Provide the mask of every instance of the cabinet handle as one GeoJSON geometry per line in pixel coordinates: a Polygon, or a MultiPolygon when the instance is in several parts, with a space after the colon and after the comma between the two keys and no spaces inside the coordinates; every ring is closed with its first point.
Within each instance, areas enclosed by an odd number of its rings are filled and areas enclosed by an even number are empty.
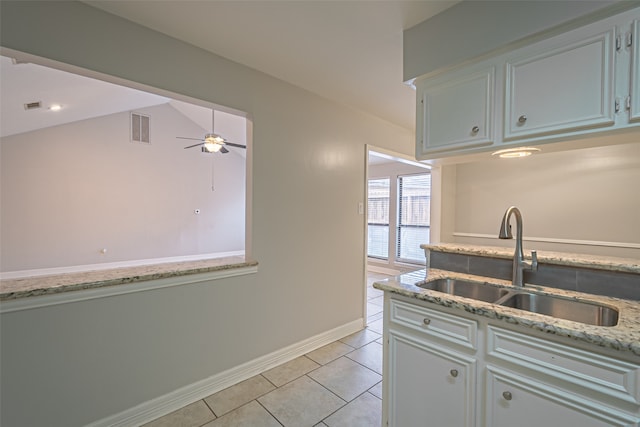
{"type": "Polygon", "coordinates": [[[458,370],[454,369],[453,368],[450,372],[450,375],[455,378],[456,377],[457,377],[459,373],[458,374],[458,370]]]}
{"type": "Polygon", "coordinates": [[[473,134],[477,134],[479,132],[480,128],[478,126],[474,126],[471,131],[472,131],[473,134]]]}
{"type": "Polygon", "coordinates": [[[423,320],[423,324],[425,325],[429,325],[431,322],[432,321],[428,318],[424,318],[423,320]]]}
{"type": "Polygon", "coordinates": [[[512,400],[512,393],[508,391],[506,391],[502,393],[503,398],[508,401],[512,400]]]}
{"type": "Polygon", "coordinates": [[[527,120],[527,116],[525,115],[521,115],[518,119],[518,123],[520,124],[524,124],[527,120]]]}

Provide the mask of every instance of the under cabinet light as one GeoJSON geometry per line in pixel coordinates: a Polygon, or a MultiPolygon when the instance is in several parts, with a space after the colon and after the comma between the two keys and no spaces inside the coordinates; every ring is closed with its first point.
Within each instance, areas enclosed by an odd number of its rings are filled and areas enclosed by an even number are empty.
{"type": "Polygon", "coordinates": [[[516,148],[512,148],[500,150],[492,153],[492,156],[498,155],[501,158],[517,158],[529,156],[542,150],[538,148],[532,147],[518,147],[516,148]]]}

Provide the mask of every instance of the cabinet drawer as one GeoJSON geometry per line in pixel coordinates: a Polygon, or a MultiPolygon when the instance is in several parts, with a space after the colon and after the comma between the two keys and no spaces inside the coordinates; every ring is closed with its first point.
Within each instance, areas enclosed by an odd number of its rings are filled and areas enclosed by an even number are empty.
{"type": "Polygon", "coordinates": [[[640,365],[611,358],[602,355],[525,335],[493,326],[488,326],[487,349],[488,355],[509,363],[517,365],[544,375],[559,379],[578,392],[591,397],[596,393],[617,400],[640,405],[640,365]]]}
{"type": "Polygon", "coordinates": [[[390,302],[390,326],[396,324],[404,326],[429,336],[438,338],[457,345],[475,350],[477,347],[477,322],[459,317],[450,315],[439,311],[391,299],[390,302]]]}

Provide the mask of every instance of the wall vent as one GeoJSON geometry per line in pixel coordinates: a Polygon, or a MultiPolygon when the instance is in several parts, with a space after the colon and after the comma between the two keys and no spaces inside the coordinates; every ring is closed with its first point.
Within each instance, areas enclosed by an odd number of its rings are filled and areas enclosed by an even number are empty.
{"type": "Polygon", "coordinates": [[[131,113],[131,141],[135,142],[145,143],[150,144],[150,117],[148,116],[137,113],[131,113]]]}
{"type": "Polygon", "coordinates": [[[24,106],[25,110],[31,110],[41,108],[41,101],[37,101],[35,102],[25,103],[24,106]]]}

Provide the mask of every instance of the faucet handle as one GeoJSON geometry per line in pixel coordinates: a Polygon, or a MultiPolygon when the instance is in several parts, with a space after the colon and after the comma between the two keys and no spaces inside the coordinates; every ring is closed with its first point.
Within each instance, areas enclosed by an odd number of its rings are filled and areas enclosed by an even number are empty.
{"type": "Polygon", "coordinates": [[[531,265],[531,270],[533,271],[537,271],[538,265],[537,255],[537,251],[536,250],[532,250],[531,253],[531,260],[532,258],[531,265]]]}

